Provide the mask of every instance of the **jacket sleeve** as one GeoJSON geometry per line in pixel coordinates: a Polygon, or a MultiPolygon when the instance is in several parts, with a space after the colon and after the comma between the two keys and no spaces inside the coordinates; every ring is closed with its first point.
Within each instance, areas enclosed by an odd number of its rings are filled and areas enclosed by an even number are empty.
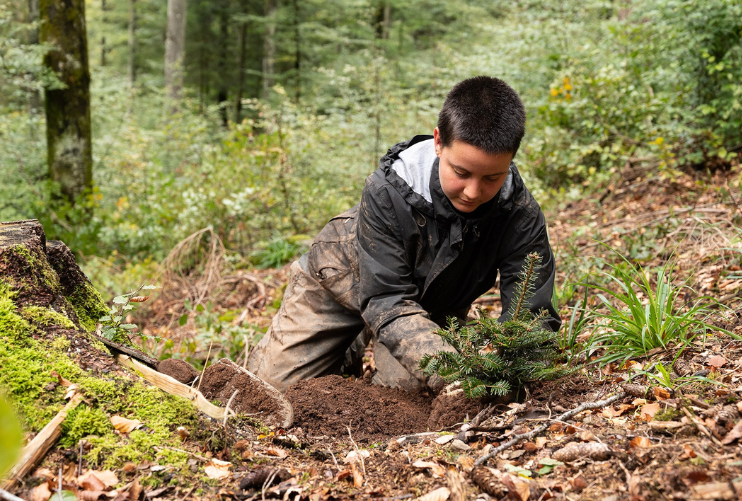
{"type": "Polygon", "coordinates": [[[502,314],[498,320],[502,322],[508,319],[508,315],[519,273],[521,272],[527,255],[533,252],[538,253],[542,259],[534,289],[534,294],[530,301],[530,309],[535,315],[543,310],[547,310],[547,316],[544,321],[546,327],[555,332],[561,327],[561,319],[552,302],[555,277],[555,263],[554,256],[549,243],[545,218],[535,201],[531,200],[537,209],[531,212],[527,211],[513,222],[513,228],[510,232],[511,237],[505,246],[506,256],[500,263],[500,288],[502,300],[502,314]]]}
{"type": "Polygon", "coordinates": [[[374,184],[373,176],[367,180],[360,203],[358,230],[359,248],[360,302],[361,315],[374,334],[374,339],[383,344],[404,367],[418,379],[424,382],[425,378],[418,369],[418,362],[424,354],[440,350],[450,350],[443,340],[432,332],[438,328],[418,302],[419,292],[412,279],[412,270],[405,247],[405,238],[398,220],[396,208],[386,186],[374,184]]]}

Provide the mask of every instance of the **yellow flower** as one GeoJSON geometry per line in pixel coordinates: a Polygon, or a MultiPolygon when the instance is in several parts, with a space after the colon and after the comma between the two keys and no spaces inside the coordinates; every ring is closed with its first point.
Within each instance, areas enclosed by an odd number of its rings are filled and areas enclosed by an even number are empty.
{"type": "Polygon", "coordinates": [[[558,93],[557,89],[553,88],[550,91],[551,96],[555,97],[559,94],[558,93]]]}
{"type": "Polygon", "coordinates": [[[664,141],[664,138],[662,137],[657,137],[654,142],[658,145],[662,145],[664,141]]]}

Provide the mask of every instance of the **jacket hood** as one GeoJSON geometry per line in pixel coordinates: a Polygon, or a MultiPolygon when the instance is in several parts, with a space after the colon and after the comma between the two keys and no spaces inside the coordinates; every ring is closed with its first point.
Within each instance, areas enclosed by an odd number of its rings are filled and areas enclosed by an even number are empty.
{"type": "MultiPolygon", "coordinates": [[[[389,182],[411,206],[420,211],[440,219],[453,220],[465,218],[460,212],[456,211],[442,190],[438,173],[439,160],[435,152],[433,136],[427,135],[416,135],[411,140],[395,144],[381,159],[379,165],[389,182]]],[[[500,211],[509,209],[512,203],[517,168],[511,163],[508,175],[504,184],[493,200],[484,205],[490,205],[489,210],[480,211],[474,219],[484,219],[500,211]]]]}

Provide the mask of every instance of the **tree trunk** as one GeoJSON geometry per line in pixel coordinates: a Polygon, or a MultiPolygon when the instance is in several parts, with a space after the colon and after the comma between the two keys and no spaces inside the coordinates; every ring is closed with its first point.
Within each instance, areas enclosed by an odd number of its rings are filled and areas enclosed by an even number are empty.
{"type": "Polygon", "coordinates": [[[263,97],[267,98],[271,89],[275,84],[275,58],[276,54],[275,35],[276,26],[275,23],[275,16],[277,8],[277,0],[265,0],[264,7],[265,22],[264,43],[263,68],[263,97]]]}
{"type": "Polygon", "coordinates": [[[300,28],[301,19],[300,12],[300,8],[297,0],[293,0],[294,20],[295,53],[294,69],[295,71],[295,99],[298,104],[301,98],[301,53],[300,49],[301,45],[300,28]]]}
{"type": "MultiPolygon", "coordinates": [[[[105,35],[101,35],[101,44],[100,55],[101,67],[106,67],[106,39],[105,35]]],[[[106,16],[106,0],[101,0],[101,9],[102,15],[101,19],[102,25],[105,30],[106,16]]]]}
{"type": "Polygon", "coordinates": [[[228,107],[227,103],[228,95],[228,72],[227,68],[228,52],[229,3],[222,1],[219,17],[220,33],[219,41],[218,74],[219,81],[218,94],[218,103],[220,107],[220,114],[223,126],[227,128],[228,122],[228,107]]]}
{"type": "Polygon", "coordinates": [[[167,97],[171,100],[169,108],[171,113],[177,112],[179,105],[183,83],[183,63],[185,44],[186,14],[187,5],[185,0],[168,0],[167,9],[168,14],[165,63],[165,81],[167,97]]]}
{"type": "Polygon", "coordinates": [[[389,34],[391,21],[391,5],[387,2],[383,2],[377,6],[375,14],[374,27],[377,39],[387,40],[389,38],[389,34]]]}
{"type": "Polygon", "coordinates": [[[72,204],[86,190],[92,188],[92,157],[89,84],[90,80],[85,22],[85,0],[40,0],[40,41],[54,47],[44,56],[44,66],[55,72],[60,81],[65,85],[65,89],[45,89],[45,106],[47,126],[47,161],[51,178],[60,185],[63,197],[72,204]]]}
{"type": "MultiPolygon", "coordinates": [[[[240,26],[239,39],[239,49],[238,72],[238,86],[236,99],[235,116],[235,123],[241,123],[242,101],[244,86],[244,75],[245,71],[246,49],[247,27],[247,21],[242,21],[240,26]]],[[[244,13],[247,13],[246,8],[244,13]]]]}
{"type": "Polygon", "coordinates": [[[129,55],[127,72],[129,85],[133,88],[136,80],[136,68],[135,64],[136,50],[136,15],[135,4],[136,0],[129,0],[129,12],[128,35],[128,49],[129,55]]]}
{"type": "MultiPolygon", "coordinates": [[[[30,112],[35,112],[39,110],[41,106],[41,97],[39,93],[36,89],[31,89],[29,92],[29,99],[28,103],[30,112]]],[[[39,20],[39,0],[29,0],[28,5],[28,15],[29,23],[35,22],[39,20]]],[[[39,41],[39,34],[38,27],[28,31],[28,45],[38,45],[39,41]]]]}

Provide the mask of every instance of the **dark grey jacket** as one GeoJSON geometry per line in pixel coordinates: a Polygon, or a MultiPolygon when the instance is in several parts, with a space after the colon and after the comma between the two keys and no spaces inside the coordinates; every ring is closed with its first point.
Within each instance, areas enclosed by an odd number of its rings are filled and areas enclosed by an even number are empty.
{"type": "MultiPolygon", "coordinates": [[[[415,136],[412,140],[394,145],[380,161],[380,167],[367,178],[360,205],[333,219],[318,236],[309,254],[309,268],[341,304],[360,314],[378,342],[383,343],[406,368],[422,379],[416,365],[423,354],[445,348],[440,337],[432,333],[449,316],[463,317],[474,300],[494,286],[499,271],[504,317],[509,308],[518,274],[528,253],[536,251],[544,258],[530,307],[533,311],[548,310],[548,325],[556,331],[562,323],[551,302],[554,285],[554,258],[549,245],[543,212],[525,186],[514,164],[503,187],[495,198],[468,216],[455,211],[441,189],[437,159],[410,167],[400,160],[400,154],[414,146],[410,152],[432,147],[429,136],[415,136]]],[[[431,158],[429,152],[420,154],[426,160],[431,158]]]]}

